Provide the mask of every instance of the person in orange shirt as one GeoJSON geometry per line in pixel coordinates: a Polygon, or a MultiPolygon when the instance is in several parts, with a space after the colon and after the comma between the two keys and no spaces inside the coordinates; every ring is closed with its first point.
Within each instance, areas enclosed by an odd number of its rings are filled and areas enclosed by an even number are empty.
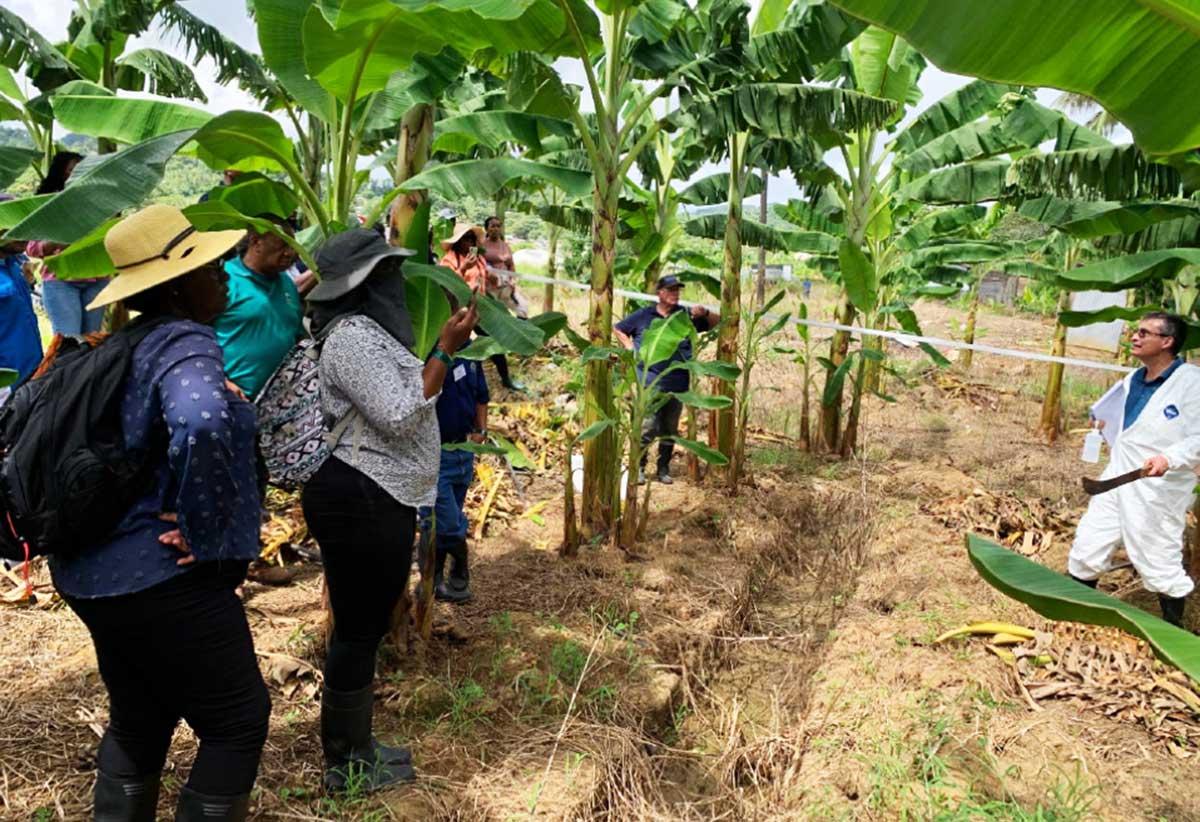
{"type": "MultiPolygon", "coordinates": [[[[499,275],[488,268],[484,250],[480,245],[485,235],[483,230],[473,224],[464,224],[457,227],[450,237],[440,243],[446,252],[439,263],[453,270],[461,276],[472,289],[479,288],[481,283],[486,284],[483,290],[489,293],[500,286],[499,275]]],[[[523,393],[525,386],[511,377],[506,354],[496,354],[489,358],[496,368],[502,384],[507,389],[523,393]]],[[[477,334],[486,335],[484,329],[477,329],[477,334]]]]}
{"type": "Polygon", "coordinates": [[[486,259],[479,249],[479,244],[484,235],[482,229],[470,224],[463,224],[457,228],[452,235],[441,243],[442,247],[446,252],[439,263],[453,270],[461,276],[472,289],[478,289],[480,282],[487,282],[489,278],[494,280],[496,276],[490,274],[487,269],[486,259]]]}

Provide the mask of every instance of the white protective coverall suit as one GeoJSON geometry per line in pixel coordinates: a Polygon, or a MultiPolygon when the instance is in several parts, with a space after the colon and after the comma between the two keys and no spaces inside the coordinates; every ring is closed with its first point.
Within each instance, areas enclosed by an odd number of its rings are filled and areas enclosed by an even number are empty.
{"type": "MultiPolygon", "coordinates": [[[[1172,598],[1185,597],[1195,586],[1182,566],[1182,545],[1187,513],[1193,502],[1197,477],[1193,470],[1200,464],[1200,367],[1182,363],[1155,392],[1132,424],[1126,430],[1124,422],[1112,448],[1110,461],[1100,478],[1107,479],[1142,467],[1148,458],[1158,455],[1166,456],[1170,468],[1163,476],[1142,479],[1094,496],[1079,524],[1067,562],[1070,575],[1089,581],[1111,569],[1114,550],[1123,546],[1146,589],[1172,598]]],[[[1127,394],[1133,374],[1124,379],[1127,394]]]]}

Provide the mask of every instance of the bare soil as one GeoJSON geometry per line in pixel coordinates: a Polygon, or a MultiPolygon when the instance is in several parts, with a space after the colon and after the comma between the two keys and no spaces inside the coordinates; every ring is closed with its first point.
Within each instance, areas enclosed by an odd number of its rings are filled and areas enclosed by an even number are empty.
{"type": "MultiPolygon", "coordinates": [[[[1044,630],[1045,620],[988,587],[971,568],[963,547],[964,527],[985,527],[992,510],[1036,512],[995,532],[1022,544],[1025,530],[1037,561],[1062,568],[1069,543],[1069,521],[1083,510],[1077,434],[1047,446],[1033,437],[1045,367],[980,355],[970,371],[929,372],[919,353],[896,350],[897,367],[882,388],[898,402],[868,401],[860,459],[843,463],[797,450],[799,371],[786,355],[766,354],[758,367],[751,479],[735,495],[711,481],[654,487],[648,534],[635,557],[595,544],[570,561],[558,556],[562,512],[560,450],[523,479],[523,500],[499,462],[491,466],[500,483],[472,569],[473,603],[437,609],[433,641],[381,653],[376,721],[379,736],[413,746],[420,781],[376,796],[325,797],[319,790],[321,763],[317,729],[322,620],[319,565],[301,563],[290,587],[244,586],[246,605],[275,706],[251,818],[304,820],[717,819],[1200,819],[1195,749],[1083,698],[1028,700],[1011,667],[976,640],[932,644],[945,629],[976,619],[1000,619],[1044,630]]],[[[0,819],[88,819],[95,751],[108,709],[87,633],[70,611],[44,598],[41,607],[0,606],[0,819]]],[[[988,312],[980,320],[987,343],[1043,351],[1051,325],[1032,315],[988,312]]],[[[551,409],[572,365],[568,357],[520,363],[545,406],[551,409]]],[[[194,752],[194,739],[182,725],[170,755],[159,817],[167,818],[194,752]]],[[[1080,425],[1084,407],[1112,378],[1069,370],[1067,428],[1080,425]]],[[[919,311],[927,334],[954,335],[959,314],[939,304],[919,311]]],[[[1118,572],[1104,586],[1153,611],[1129,572],[1118,572]]],[[[498,396],[517,435],[529,414],[514,396],[498,396]]],[[[535,465],[553,437],[529,435],[535,465]]],[[[568,313],[581,318],[582,301],[572,297],[568,313]]]]}

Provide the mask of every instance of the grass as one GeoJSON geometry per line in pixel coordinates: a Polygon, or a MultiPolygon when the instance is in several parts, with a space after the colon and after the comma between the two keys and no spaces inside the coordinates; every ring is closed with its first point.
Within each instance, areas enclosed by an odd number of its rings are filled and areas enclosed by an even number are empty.
{"type": "Polygon", "coordinates": [[[967,733],[968,728],[1000,707],[992,695],[980,686],[966,691],[949,703],[944,705],[939,692],[928,691],[911,712],[912,726],[906,733],[894,731],[879,743],[872,754],[860,757],[867,770],[868,792],[865,800],[872,812],[892,819],[946,822],[978,822],[984,820],[1015,822],[1072,822],[1088,819],[1099,797],[1100,786],[1088,783],[1078,763],[1071,773],[1058,767],[1041,797],[1032,802],[1021,801],[1012,790],[1022,775],[1016,767],[1004,768],[990,751],[987,739],[967,733]]]}

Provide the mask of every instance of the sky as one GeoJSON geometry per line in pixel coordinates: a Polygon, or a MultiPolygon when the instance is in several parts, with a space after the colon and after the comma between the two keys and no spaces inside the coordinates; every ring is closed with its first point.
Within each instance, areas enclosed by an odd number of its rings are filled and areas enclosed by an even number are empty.
{"type": "MultiPolygon", "coordinates": [[[[259,51],[254,24],[247,14],[242,0],[188,0],[181,4],[198,17],[216,26],[229,38],[255,54],[259,51]]],[[[54,43],[64,39],[68,20],[73,3],[69,0],[3,0],[4,4],[54,43]]],[[[192,103],[215,113],[236,109],[258,109],[256,102],[234,85],[222,86],[215,82],[216,70],[211,60],[206,59],[193,66],[197,81],[209,99],[207,104],[192,103]]],[[[970,82],[970,78],[943,72],[931,64],[922,75],[919,84],[923,94],[922,101],[907,112],[910,119],[949,93],[970,82]]],[[[153,29],[131,41],[128,50],[147,47],[156,48],[180,56],[182,51],[171,34],[153,29]]],[[[771,202],[781,202],[800,194],[789,173],[770,180],[768,195],[771,202]]],[[[560,60],[555,64],[566,81],[584,85],[582,65],[578,61],[560,60]]],[[[1036,98],[1044,105],[1052,106],[1060,93],[1054,89],[1040,89],[1036,98]]],[[[727,168],[718,163],[703,167],[696,176],[704,176],[727,168]]],[[[842,158],[833,152],[826,161],[843,171],[842,158]]],[[[293,133],[292,125],[281,119],[286,132],[293,133]]],[[[590,110],[590,101],[583,94],[584,108],[590,110]]],[[[360,160],[360,166],[369,165],[370,157],[360,160]]],[[[1123,138],[1119,133],[1113,138],[1120,142],[1123,138]]]]}

